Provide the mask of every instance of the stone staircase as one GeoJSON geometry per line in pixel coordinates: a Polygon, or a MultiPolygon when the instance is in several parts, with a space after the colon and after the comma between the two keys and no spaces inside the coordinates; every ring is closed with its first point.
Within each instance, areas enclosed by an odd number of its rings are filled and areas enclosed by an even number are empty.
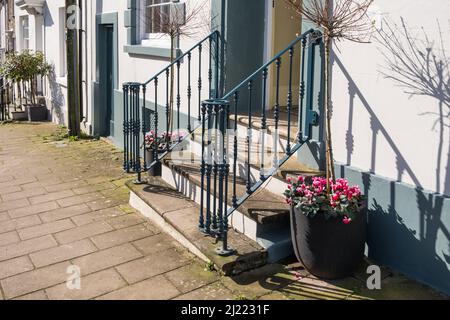
{"type": "MultiPolygon", "coordinates": [[[[198,227],[201,193],[201,144],[198,132],[194,132],[190,141],[181,152],[183,161],[169,153],[162,163],[162,174],[160,178],[148,177],[148,184],[140,185],[128,184],[132,192],[130,204],[152,220],[160,221],[159,225],[165,229],[195,254],[206,261],[212,261],[225,275],[233,275],[251,269],[260,267],[267,263],[273,263],[293,254],[289,226],[289,207],[286,203],[282,194],[287,187],[286,178],[291,176],[294,180],[298,175],[311,176],[320,175],[321,172],[301,164],[295,155],[283,165],[274,176],[270,178],[260,190],[255,193],[236,210],[230,218],[230,227],[229,242],[231,247],[237,250],[236,254],[229,257],[221,257],[216,254],[215,250],[218,246],[216,239],[202,234],[198,227]],[[166,203],[171,210],[167,211],[157,207],[162,203],[166,203]]],[[[246,165],[247,149],[244,143],[240,143],[238,158],[238,167],[237,193],[239,197],[246,193],[246,170],[241,170],[246,165]]],[[[251,168],[252,176],[259,177],[259,163],[254,163],[251,168]]],[[[232,202],[233,192],[232,182],[229,181],[228,196],[228,204],[232,202]]],[[[242,122],[238,125],[247,128],[246,117],[241,117],[242,122]]],[[[287,140],[287,135],[280,130],[280,140],[287,140]]],[[[258,145],[253,147],[255,152],[252,156],[257,157],[258,145]]],[[[260,134],[259,128],[255,126],[255,135],[260,134]]],[[[210,196],[212,203],[214,198],[213,188],[210,196]]],[[[281,141],[282,146],[287,141],[281,141]]]]}
{"type": "MultiPolygon", "coordinates": [[[[201,102],[198,117],[202,128],[187,126],[188,135],[178,143],[171,146],[171,152],[156,155],[143,166],[146,170],[162,165],[161,178],[148,177],[148,183],[143,185],[128,184],[131,190],[131,205],[163,227],[190,250],[204,260],[211,261],[226,274],[235,274],[280,260],[292,254],[289,220],[290,207],[285,203],[283,193],[287,187],[286,177],[323,175],[320,171],[302,164],[299,150],[313,139],[313,128],[320,125],[315,98],[317,91],[314,75],[321,46],[321,32],[310,29],[295,39],[284,49],[222,97],[219,80],[215,80],[216,98],[210,90],[209,100],[201,102]],[[270,72],[275,72],[278,80],[282,76],[281,65],[289,66],[287,97],[281,97],[279,80],[272,93],[274,101],[267,101],[268,78],[270,72]],[[294,52],[299,53],[304,57],[301,70],[293,69],[294,52]],[[300,84],[294,84],[292,76],[300,71],[300,84]],[[271,104],[273,110],[260,109],[271,104]],[[257,92],[258,86],[262,81],[262,92],[257,92]],[[247,110],[248,114],[239,114],[240,109],[247,110]],[[209,235],[202,234],[200,227],[204,228],[209,235]],[[301,106],[301,113],[296,106],[295,102],[301,106]],[[256,94],[263,98],[255,99],[256,94]]],[[[136,182],[142,182],[142,169],[139,149],[141,134],[149,131],[147,121],[159,134],[163,116],[156,110],[154,116],[141,122],[138,99],[146,100],[147,87],[152,84],[156,93],[160,83],[157,78],[165,74],[163,70],[145,83],[128,83],[124,85],[126,94],[124,101],[125,110],[129,110],[124,123],[125,140],[124,167],[127,172],[135,172],[138,176],[136,182]]],[[[190,55],[192,50],[202,50],[202,42],[221,41],[216,31],[185,54],[190,55]]],[[[190,83],[188,85],[188,116],[192,116],[190,83]]],[[[171,69],[166,68],[165,72],[167,79],[171,69]]],[[[182,129],[178,120],[176,131],[182,129]]],[[[178,97],[178,109],[182,100],[178,97]]],[[[180,59],[176,65],[180,68],[180,59]]]]}

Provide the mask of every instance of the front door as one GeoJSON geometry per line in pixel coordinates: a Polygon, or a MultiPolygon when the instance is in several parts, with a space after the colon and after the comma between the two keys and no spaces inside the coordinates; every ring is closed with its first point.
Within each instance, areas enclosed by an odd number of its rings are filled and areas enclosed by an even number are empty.
{"type": "Polygon", "coordinates": [[[114,30],[112,25],[105,25],[104,30],[105,28],[105,41],[107,50],[106,50],[104,58],[105,60],[104,80],[105,86],[105,118],[106,130],[105,135],[108,137],[114,137],[114,107],[113,92],[114,88],[113,77],[113,38],[114,30]]]}
{"type": "MultiPolygon", "coordinates": [[[[267,33],[267,42],[266,53],[268,57],[272,57],[285,48],[301,33],[301,19],[283,0],[269,0],[271,9],[268,10],[269,19],[271,20],[270,27],[267,33]]],[[[296,45],[293,60],[293,77],[292,81],[293,99],[293,105],[298,106],[298,91],[300,80],[300,63],[301,59],[300,50],[300,45],[296,45]]],[[[280,72],[280,97],[287,98],[289,87],[289,56],[284,54],[280,72]]],[[[272,67],[270,77],[269,100],[272,107],[275,105],[276,78],[276,70],[272,67]]],[[[286,106],[286,101],[280,101],[281,106],[286,106]]]]}

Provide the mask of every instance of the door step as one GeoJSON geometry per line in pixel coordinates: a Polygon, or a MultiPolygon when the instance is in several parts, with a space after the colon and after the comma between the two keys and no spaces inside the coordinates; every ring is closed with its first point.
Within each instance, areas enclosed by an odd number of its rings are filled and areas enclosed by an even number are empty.
{"type": "Polygon", "coordinates": [[[194,254],[206,262],[213,262],[217,269],[225,275],[230,276],[239,274],[243,272],[258,268],[268,263],[268,252],[256,242],[251,240],[242,234],[230,229],[228,235],[229,246],[236,250],[235,254],[227,257],[221,257],[216,253],[216,249],[221,246],[221,242],[217,243],[216,239],[208,235],[201,234],[198,225],[200,208],[197,204],[169,185],[160,178],[152,177],[148,177],[148,184],[138,185],[128,181],[127,185],[131,192],[130,199],[130,205],[173,237],[194,254]]]}
{"type": "MultiPolygon", "coordinates": [[[[233,229],[259,245],[267,251],[269,263],[276,262],[292,254],[292,247],[290,239],[289,216],[290,209],[282,196],[272,193],[264,188],[261,188],[239,207],[229,218],[229,224],[233,229]]],[[[201,178],[198,160],[188,161],[189,156],[187,156],[182,164],[169,158],[164,161],[162,173],[162,179],[185,196],[198,204],[201,204],[201,178]]],[[[237,189],[238,198],[246,193],[245,181],[238,178],[237,189]]],[[[232,196],[232,182],[229,180],[228,208],[230,208],[232,196]]],[[[212,189],[210,194],[211,198],[211,209],[213,209],[214,194],[212,189]]],[[[206,197],[206,192],[204,189],[203,193],[206,197]]]]}

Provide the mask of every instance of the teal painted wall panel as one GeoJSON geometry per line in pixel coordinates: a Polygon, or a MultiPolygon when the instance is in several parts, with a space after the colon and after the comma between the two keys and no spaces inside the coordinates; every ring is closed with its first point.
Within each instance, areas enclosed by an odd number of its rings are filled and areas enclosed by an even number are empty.
{"type": "MultiPolygon", "coordinates": [[[[225,29],[226,45],[225,72],[226,75],[225,84],[225,92],[227,93],[247,77],[259,68],[264,62],[265,13],[265,1],[257,0],[226,0],[226,7],[225,29]]],[[[257,81],[254,87],[252,99],[253,99],[254,110],[256,111],[256,106],[261,106],[261,96],[262,78],[261,81],[257,81]]],[[[246,102],[248,98],[247,90],[241,90],[241,102],[239,106],[239,110],[244,112],[248,110],[248,106],[246,102]]],[[[257,112],[261,112],[259,107],[257,112]]]]}
{"type": "Polygon", "coordinates": [[[360,184],[368,198],[369,223],[368,228],[368,254],[371,259],[380,264],[389,266],[395,270],[446,293],[450,295],[450,198],[406,184],[361,171],[355,168],[341,165],[336,165],[337,173],[349,179],[354,184],[360,184]]]}
{"type": "MultiPolygon", "coordinates": [[[[114,145],[119,148],[123,149],[123,125],[124,115],[123,104],[124,100],[123,91],[119,90],[114,90],[114,108],[115,120],[116,126],[115,127],[113,141],[114,145]]],[[[165,106],[158,105],[158,132],[166,132],[166,119],[165,106]]],[[[187,128],[188,118],[187,114],[180,113],[180,128],[187,128]]],[[[146,101],[145,105],[147,109],[153,111],[155,110],[155,106],[154,102],[150,101],[146,101]]],[[[177,118],[177,113],[178,112],[174,111],[173,118],[175,121],[175,128],[176,130],[177,118]]],[[[193,126],[197,124],[197,119],[191,117],[191,123],[193,126]]],[[[140,103],[142,107],[143,101],[141,98],[140,103]]]]}

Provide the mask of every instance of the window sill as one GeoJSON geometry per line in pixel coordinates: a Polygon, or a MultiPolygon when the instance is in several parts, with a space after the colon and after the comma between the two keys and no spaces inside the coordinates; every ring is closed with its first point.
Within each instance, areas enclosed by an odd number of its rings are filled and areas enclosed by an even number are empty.
{"type": "Polygon", "coordinates": [[[67,88],[67,76],[63,76],[65,77],[57,77],[56,79],[56,83],[59,84],[59,85],[67,88]]]}
{"type": "MultiPolygon", "coordinates": [[[[171,52],[170,48],[164,47],[151,46],[133,45],[128,45],[124,46],[124,51],[129,54],[148,56],[156,57],[169,58],[171,57],[170,50],[171,52]]],[[[174,58],[179,58],[182,54],[182,50],[180,49],[174,49],[174,58]]]]}

